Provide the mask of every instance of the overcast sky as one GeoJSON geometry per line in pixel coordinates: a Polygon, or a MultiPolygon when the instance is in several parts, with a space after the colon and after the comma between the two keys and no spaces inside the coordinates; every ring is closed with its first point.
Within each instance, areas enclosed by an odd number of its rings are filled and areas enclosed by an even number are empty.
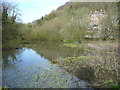
{"type": "Polygon", "coordinates": [[[19,12],[23,15],[22,16],[21,18],[23,23],[28,23],[33,21],[37,19],[39,19],[42,17],[40,16],[45,16],[45,15],[50,13],[51,11],[56,9],[60,6],[67,2],[68,1],[70,0],[8,0],[6,1],[18,3],[18,6],[21,11],[19,12]]]}

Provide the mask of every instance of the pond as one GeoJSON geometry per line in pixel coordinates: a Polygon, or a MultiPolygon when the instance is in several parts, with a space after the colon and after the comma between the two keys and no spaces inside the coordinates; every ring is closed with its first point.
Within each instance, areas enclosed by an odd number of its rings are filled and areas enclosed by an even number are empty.
{"type": "Polygon", "coordinates": [[[1,51],[3,52],[2,63],[2,84],[4,87],[13,88],[78,88],[82,87],[81,88],[89,86],[89,83],[69,73],[63,69],[58,66],[58,65],[51,62],[52,60],[56,60],[60,58],[68,57],[73,56],[77,56],[89,54],[88,52],[82,51],[75,49],[69,48],[64,46],[63,43],[54,42],[41,42],[37,43],[34,43],[26,45],[22,45],[21,44],[22,48],[16,49],[8,49],[1,51]]]}

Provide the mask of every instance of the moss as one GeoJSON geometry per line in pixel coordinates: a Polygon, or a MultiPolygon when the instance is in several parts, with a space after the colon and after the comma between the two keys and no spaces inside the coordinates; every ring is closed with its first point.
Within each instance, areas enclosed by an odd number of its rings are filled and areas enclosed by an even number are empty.
{"type": "Polygon", "coordinates": [[[81,49],[79,50],[84,50],[84,47],[81,46],[73,43],[65,43],[64,46],[72,48],[81,49]]]}
{"type": "Polygon", "coordinates": [[[71,43],[75,41],[72,40],[63,40],[64,43],[71,43]]]}

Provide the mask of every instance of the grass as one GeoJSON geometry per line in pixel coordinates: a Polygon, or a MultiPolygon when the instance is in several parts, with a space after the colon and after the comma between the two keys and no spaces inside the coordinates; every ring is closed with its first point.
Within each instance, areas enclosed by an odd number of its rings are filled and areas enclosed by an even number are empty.
{"type": "Polygon", "coordinates": [[[71,43],[75,41],[72,40],[63,40],[64,43],[71,43]]]}
{"type": "Polygon", "coordinates": [[[82,50],[84,50],[89,52],[93,52],[102,53],[107,54],[105,53],[110,54],[115,54],[117,49],[117,43],[112,43],[112,44],[107,42],[99,41],[95,41],[87,42],[87,41],[79,44],[73,43],[64,43],[64,46],[77,49],[82,50]],[[93,44],[99,47],[103,47],[105,49],[98,49],[91,47],[85,45],[89,44],[90,43],[93,44]],[[98,44],[98,42],[99,42],[99,43],[98,44]],[[107,46],[107,47],[106,48],[106,46],[107,46]],[[110,49],[111,49],[111,50],[110,51],[110,49]]]}
{"type": "Polygon", "coordinates": [[[64,46],[72,48],[81,49],[79,50],[84,50],[84,47],[83,47],[79,45],[77,45],[73,43],[65,43],[64,46]]]}
{"type": "Polygon", "coordinates": [[[117,47],[117,42],[115,41],[86,41],[79,44],[73,43],[64,43],[64,46],[68,47],[82,50],[92,52],[96,53],[95,54],[91,56],[85,56],[71,57],[67,57],[62,59],[57,62],[60,67],[63,68],[68,71],[68,72],[73,74],[80,78],[84,79],[82,80],[88,80],[86,81],[92,82],[94,82],[90,84],[94,87],[99,87],[114,88],[118,88],[117,84],[117,80],[116,82],[118,75],[117,77],[118,69],[117,71],[118,65],[116,54],[117,52],[115,50],[117,47]],[[90,47],[85,47],[86,44],[90,44],[89,43],[93,44],[97,46],[105,48],[102,50],[97,49],[90,47]],[[111,43],[112,42],[114,43],[111,43]]]}

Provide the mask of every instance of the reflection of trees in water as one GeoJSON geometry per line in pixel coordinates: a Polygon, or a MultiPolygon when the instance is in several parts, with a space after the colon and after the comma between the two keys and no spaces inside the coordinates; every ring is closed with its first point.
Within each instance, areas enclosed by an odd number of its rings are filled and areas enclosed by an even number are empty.
{"type": "Polygon", "coordinates": [[[31,48],[37,52],[39,54],[43,56],[49,60],[53,60],[59,58],[60,57],[65,58],[63,57],[75,56],[84,55],[84,51],[81,51],[76,49],[65,47],[62,42],[41,42],[39,43],[34,44],[30,45],[33,46],[31,48]]]}
{"type": "Polygon", "coordinates": [[[2,50],[2,64],[3,68],[14,66],[14,65],[22,60],[18,59],[20,58],[21,54],[23,51],[22,49],[9,49],[5,50],[2,50]]]}

